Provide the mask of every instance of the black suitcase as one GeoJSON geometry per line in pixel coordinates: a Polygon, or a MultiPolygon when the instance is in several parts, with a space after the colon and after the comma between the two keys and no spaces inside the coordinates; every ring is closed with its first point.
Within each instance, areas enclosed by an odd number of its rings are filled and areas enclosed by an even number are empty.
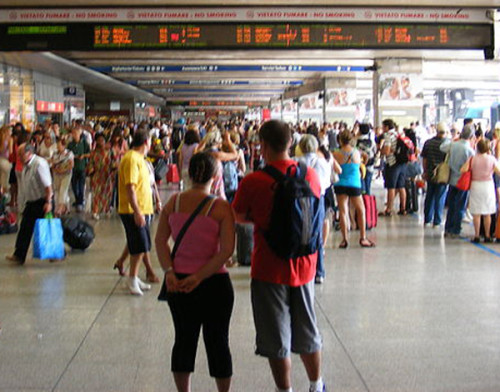
{"type": "Polygon", "coordinates": [[[238,223],[236,226],[237,256],[237,260],[240,265],[249,266],[251,265],[251,257],[254,245],[253,240],[253,224],[247,223],[242,224],[238,223]]]}
{"type": "Polygon", "coordinates": [[[63,232],[63,238],[66,243],[73,249],[84,250],[88,248],[94,240],[95,236],[93,227],[88,223],[83,220],[75,217],[62,218],[63,232]]]}
{"type": "Polygon", "coordinates": [[[413,181],[409,179],[407,179],[405,184],[406,194],[406,209],[407,213],[418,212],[419,207],[418,198],[418,190],[415,181],[413,181]]]}

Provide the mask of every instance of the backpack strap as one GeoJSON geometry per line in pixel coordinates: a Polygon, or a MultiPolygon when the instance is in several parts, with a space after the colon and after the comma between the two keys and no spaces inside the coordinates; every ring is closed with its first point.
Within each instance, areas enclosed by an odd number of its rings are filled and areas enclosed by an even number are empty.
{"type": "Polygon", "coordinates": [[[261,170],[263,171],[269,175],[276,181],[280,181],[284,176],[284,175],[281,171],[277,169],[273,166],[268,164],[261,170]]]}
{"type": "Polygon", "coordinates": [[[290,165],[287,169],[286,175],[282,173],[282,172],[271,165],[266,165],[262,170],[273,178],[277,182],[282,180],[284,176],[291,176],[291,169],[295,167],[299,175],[299,178],[304,179],[305,179],[307,172],[307,166],[302,162],[298,162],[298,165],[290,165]]]}

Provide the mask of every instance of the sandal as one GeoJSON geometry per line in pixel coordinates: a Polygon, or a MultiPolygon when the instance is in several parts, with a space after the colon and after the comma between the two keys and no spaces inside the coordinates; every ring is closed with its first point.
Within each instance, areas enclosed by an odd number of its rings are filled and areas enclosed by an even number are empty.
{"type": "Polygon", "coordinates": [[[126,276],[125,270],[124,269],[124,265],[119,263],[120,262],[116,262],[113,267],[113,270],[118,269],[118,272],[121,277],[126,276]]]}
{"type": "Polygon", "coordinates": [[[408,211],[406,210],[401,210],[396,214],[404,216],[408,214],[408,211]]]}
{"type": "Polygon", "coordinates": [[[344,240],[339,244],[339,248],[342,249],[346,249],[348,246],[348,242],[345,240],[344,240]]]}
{"type": "Polygon", "coordinates": [[[147,275],[146,278],[147,282],[155,284],[158,283],[160,283],[160,279],[155,275],[154,274],[152,275],[147,275]]]}
{"type": "Polygon", "coordinates": [[[480,237],[473,237],[471,241],[472,243],[476,243],[476,244],[480,243],[480,237]]]}
{"type": "Polygon", "coordinates": [[[371,248],[376,246],[376,244],[372,241],[367,238],[363,238],[359,240],[359,242],[360,246],[366,248],[371,248]]]}
{"type": "Polygon", "coordinates": [[[378,216],[383,217],[391,217],[392,215],[392,211],[385,210],[385,211],[380,212],[378,215],[378,216]]]}

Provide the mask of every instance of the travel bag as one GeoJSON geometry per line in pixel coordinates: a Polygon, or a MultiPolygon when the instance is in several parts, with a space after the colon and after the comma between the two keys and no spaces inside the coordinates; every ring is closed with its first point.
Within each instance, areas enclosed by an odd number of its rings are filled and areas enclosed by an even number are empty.
{"type": "Polygon", "coordinates": [[[253,223],[236,223],[236,239],[237,243],[236,247],[237,255],[237,260],[240,265],[247,266],[251,266],[251,257],[253,250],[254,245],[253,238],[253,223]]]}
{"type": "Polygon", "coordinates": [[[95,236],[94,230],[92,226],[88,223],[80,218],[74,217],[67,217],[62,219],[63,233],[64,242],[65,242],[73,249],[84,250],[88,248],[94,240],[95,236]]]}
{"type": "Polygon", "coordinates": [[[368,195],[366,194],[362,196],[365,208],[366,222],[366,229],[369,230],[375,228],[377,225],[378,219],[378,215],[376,199],[375,195],[368,195]]]}

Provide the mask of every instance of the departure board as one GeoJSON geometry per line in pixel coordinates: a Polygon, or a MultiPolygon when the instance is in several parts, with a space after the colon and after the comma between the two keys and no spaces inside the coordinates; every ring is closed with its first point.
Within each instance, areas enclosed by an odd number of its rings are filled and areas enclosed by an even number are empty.
{"type": "Polygon", "coordinates": [[[352,48],[383,49],[483,49],[493,47],[493,25],[485,24],[437,24],[401,23],[272,23],[227,23],[129,24],[71,24],[22,26],[8,25],[0,25],[0,50],[120,50],[191,49],[348,49],[352,48]]]}

